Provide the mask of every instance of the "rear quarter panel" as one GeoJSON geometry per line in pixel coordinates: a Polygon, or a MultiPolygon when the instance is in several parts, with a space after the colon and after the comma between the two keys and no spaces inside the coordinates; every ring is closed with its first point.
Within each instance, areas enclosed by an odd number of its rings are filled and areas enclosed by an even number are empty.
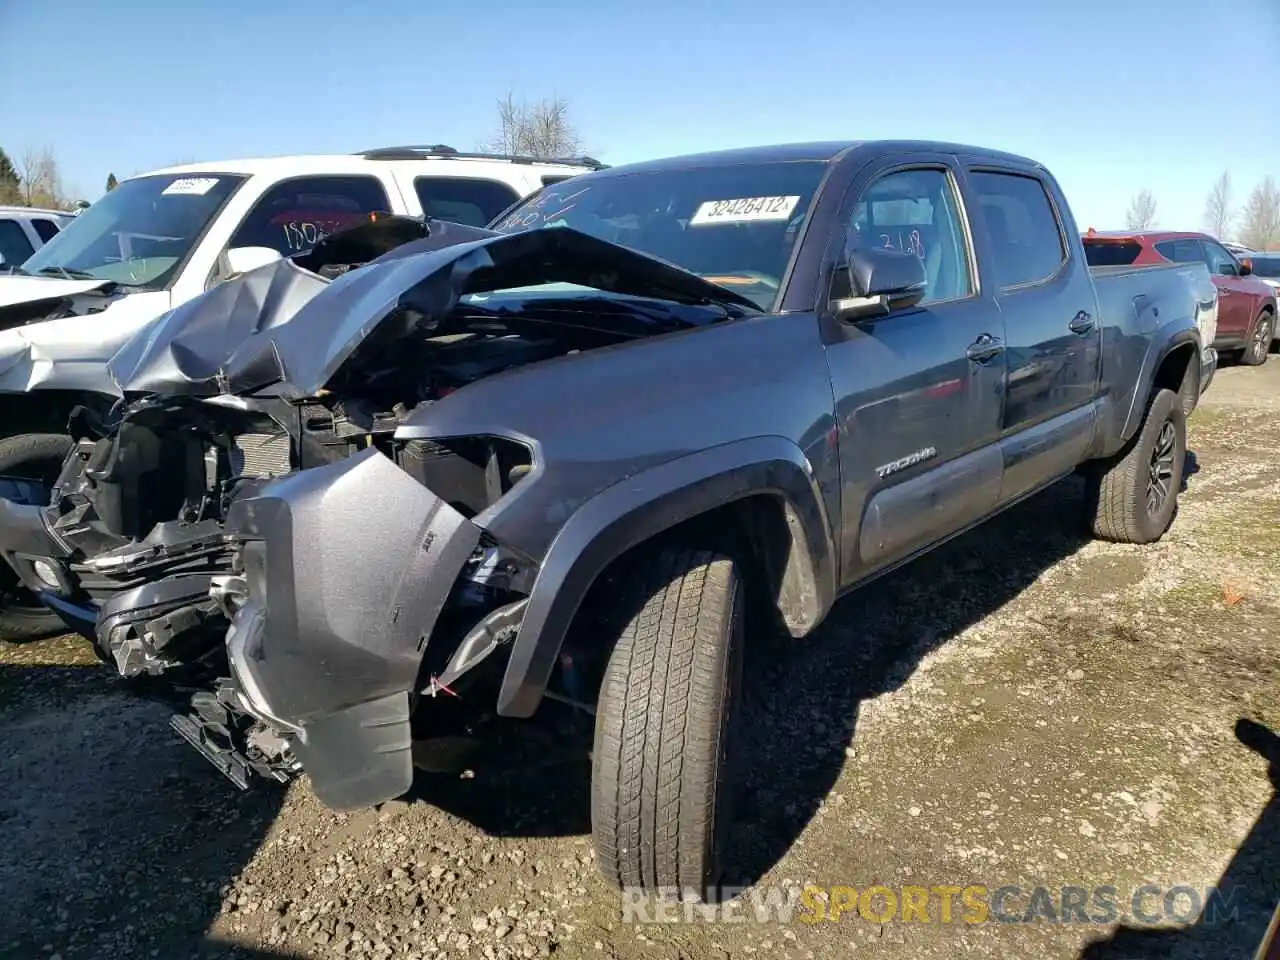
{"type": "Polygon", "coordinates": [[[1183,344],[1191,344],[1198,359],[1202,345],[1202,326],[1209,331],[1216,320],[1217,292],[1205,266],[1201,264],[1170,264],[1127,268],[1091,268],[1102,321],[1102,349],[1101,418],[1093,456],[1108,456],[1119,450],[1138,428],[1158,365],[1169,352],[1183,344]]]}

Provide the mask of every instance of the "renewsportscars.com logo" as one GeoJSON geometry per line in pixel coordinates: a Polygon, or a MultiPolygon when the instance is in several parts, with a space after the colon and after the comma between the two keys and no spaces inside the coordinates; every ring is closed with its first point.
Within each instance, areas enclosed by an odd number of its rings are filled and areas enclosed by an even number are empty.
{"type": "Polygon", "coordinates": [[[817,924],[841,922],[975,924],[992,923],[1111,924],[1122,921],[1144,925],[1214,924],[1235,920],[1247,893],[1239,886],[1225,891],[1209,886],[1143,884],[1123,892],[1114,885],[1081,886],[965,885],[941,884],[928,886],[914,885],[755,886],[746,888],[721,888],[717,897],[707,896],[703,902],[674,888],[651,894],[639,889],[624,889],[621,896],[622,921],[633,923],[708,923],[817,924]]]}

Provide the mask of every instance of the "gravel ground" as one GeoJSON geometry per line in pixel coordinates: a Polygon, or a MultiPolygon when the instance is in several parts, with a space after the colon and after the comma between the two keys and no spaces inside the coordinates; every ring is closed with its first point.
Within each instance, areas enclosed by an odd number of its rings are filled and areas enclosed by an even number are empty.
{"type": "Polygon", "coordinates": [[[750,652],[746,718],[752,729],[733,833],[733,874],[753,889],[733,902],[739,918],[802,884],[855,887],[1020,886],[1005,908],[1021,915],[1045,886],[1057,914],[1064,885],[1116,887],[1116,922],[1080,923],[1029,922],[964,922],[959,896],[949,924],[934,893],[924,922],[881,916],[880,896],[830,922],[727,922],[636,923],[593,870],[587,814],[586,718],[554,717],[576,736],[541,739],[536,728],[508,731],[503,749],[474,758],[464,773],[424,775],[412,799],[346,815],[324,810],[303,783],[239,794],[167,730],[165,708],[122,692],[75,637],[0,650],[0,957],[225,957],[607,958],[848,957],[870,952],[889,957],[1250,957],[1280,892],[1280,756],[1268,731],[1280,731],[1276,570],[1280,541],[1280,359],[1261,369],[1224,368],[1191,424],[1192,473],[1172,533],[1143,549],[1088,541],[1078,532],[1079,487],[1068,481],[838,605],[824,629],[803,642],[764,641],[750,652]],[[1237,889],[1235,921],[1141,930],[1127,908],[1142,883],[1237,889]]]}

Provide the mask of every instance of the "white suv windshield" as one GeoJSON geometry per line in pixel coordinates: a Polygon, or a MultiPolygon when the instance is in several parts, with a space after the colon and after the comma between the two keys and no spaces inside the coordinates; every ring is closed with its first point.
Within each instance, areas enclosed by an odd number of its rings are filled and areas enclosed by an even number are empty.
{"type": "Polygon", "coordinates": [[[749,298],[767,310],[774,301],[800,231],[827,164],[815,161],[775,161],[574,178],[549,186],[523,204],[499,218],[493,229],[507,234],[562,225],[657,257],[749,298]]]}
{"type": "Polygon", "coordinates": [[[244,177],[225,174],[175,174],[149,176],[126,180],[89,207],[21,265],[25,273],[116,281],[122,285],[163,288],[181,267],[205,229],[244,177]]]}

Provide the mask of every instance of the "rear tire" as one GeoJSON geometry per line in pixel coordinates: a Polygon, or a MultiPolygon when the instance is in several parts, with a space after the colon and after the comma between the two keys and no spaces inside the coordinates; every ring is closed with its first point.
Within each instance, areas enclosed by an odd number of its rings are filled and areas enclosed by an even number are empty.
{"type": "MultiPolygon", "coordinates": [[[[33,594],[22,586],[17,576],[5,561],[0,560],[0,640],[27,642],[66,631],[66,627],[58,616],[41,603],[33,594]]],[[[66,457],[72,451],[73,441],[69,436],[57,434],[23,434],[0,441],[0,475],[43,481],[50,486],[56,481],[66,457]]]]}
{"type": "Polygon", "coordinates": [[[735,726],[734,707],[741,681],[745,599],[742,579],[735,561],[711,551],[674,547],[656,551],[642,562],[636,581],[643,605],[621,632],[605,671],[597,708],[592,784],[592,825],[598,864],[605,877],[617,886],[656,892],[673,888],[689,899],[707,898],[720,880],[721,857],[730,817],[732,734],[735,726]]]}
{"type": "Polygon", "coordinates": [[[1144,544],[1156,541],[1166,532],[1174,516],[1185,467],[1186,445],[1186,423],[1181,400],[1172,390],[1162,389],[1152,399],[1142,426],[1123,451],[1115,457],[1097,464],[1088,477],[1087,491],[1092,532],[1099,538],[1123,543],[1144,544]]]}
{"type": "Polygon", "coordinates": [[[1248,344],[1241,353],[1240,362],[1245,365],[1257,366],[1265,363],[1268,358],[1275,333],[1275,320],[1273,314],[1269,311],[1263,311],[1257,318],[1248,344]]]}

